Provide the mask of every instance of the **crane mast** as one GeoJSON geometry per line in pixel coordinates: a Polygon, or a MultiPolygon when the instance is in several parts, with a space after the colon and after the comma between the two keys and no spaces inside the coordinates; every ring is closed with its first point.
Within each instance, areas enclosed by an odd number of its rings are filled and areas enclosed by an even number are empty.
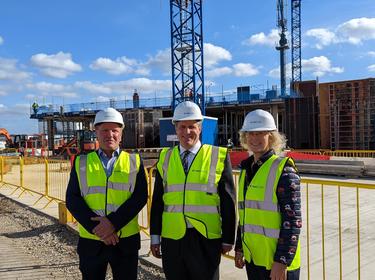
{"type": "Polygon", "coordinates": [[[277,0],[277,24],[279,32],[280,38],[278,46],[276,46],[276,51],[277,49],[280,53],[280,78],[281,96],[285,96],[286,94],[286,50],[289,49],[288,43],[286,35],[287,29],[287,22],[284,12],[285,14],[285,5],[283,0],[277,0]]]}
{"type": "Polygon", "coordinates": [[[291,0],[291,15],[292,13],[291,22],[291,34],[292,56],[292,87],[294,90],[294,83],[302,80],[302,76],[301,55],[301,0],[291,0]]]}
{"type": "Polygon", "coordinates": [[[202,0],[170,0],[171,28],[172,85],[172,92],[173,96],[172,105],[173,109],[181,102],[188,100],[192,101],[199,105],[204,115],[205,109],[203,57],[203,39],[202,16],[202,0]]]}

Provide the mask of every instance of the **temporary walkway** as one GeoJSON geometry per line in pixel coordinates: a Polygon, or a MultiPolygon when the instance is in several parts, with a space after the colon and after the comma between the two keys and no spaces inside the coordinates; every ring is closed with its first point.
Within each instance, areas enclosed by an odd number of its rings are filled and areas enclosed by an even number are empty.
{"type": "Polygon", "coordinates": [[[0,280],[29,280],[52,279],[64,279],[64,275],[60,275],[56,274],[56,270],[53,269],[53,267],[39,263],[37,259],[32,257],[31,255],[25,253],[23,249],[18,247],[11,239],[5,236],[0,236],[0,280]]]}

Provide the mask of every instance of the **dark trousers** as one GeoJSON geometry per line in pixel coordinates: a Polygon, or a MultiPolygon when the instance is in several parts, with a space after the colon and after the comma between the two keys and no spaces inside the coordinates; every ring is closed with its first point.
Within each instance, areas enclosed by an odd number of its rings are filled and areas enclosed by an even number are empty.
{"type": "MultiPolygon", "coordinates": [[[[255,265],[252,261],[251,263],[246,262],[246,266],[247,276],[249,280],[269,280],[270,278],[270,270],[268,270],[264,267],[255,265]]],[[[300,270],[301,269],[295,269],[297,270],[289,271],[287,273],[287,280],[299,280],[300,270]]]]}
{"type": "Polygon", "coordinates": [[[126,254],[122,253],[118,247],[108,246],[102,246],[100,252],[96,255],[85,255],[81,254],[79,255],[80,263],[80,270],[82,274],[82,280],[103,280],[105,279],[108,263],[111,267],[114,280],[137,280],[138,256],[138,251],[133,251],[132,253],[126,254]]]}
{"type": "Polygon", "coordinates": [[[165,275],[168,280],[219,280],[219,267],[221,256],[221,239],[207,239],[194,229],[187,229],[185,236],[179,240],[174,240],[166,238],[162,238],[161,246],[162,254],[162,262],[165,275]]]}

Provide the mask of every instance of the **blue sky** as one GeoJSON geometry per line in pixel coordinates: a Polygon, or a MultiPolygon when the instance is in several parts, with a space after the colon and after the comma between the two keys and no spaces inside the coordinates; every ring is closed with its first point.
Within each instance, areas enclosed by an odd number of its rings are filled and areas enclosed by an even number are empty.
{"type": "MultiPolygon", "coordinates": [[[[37,120],[29,120],[30,106],[35,100],[40,104],[71,104],[84,102],[130,99],[135,88],[140,93],[140,97],[169,96],[171,91],[170,56],[170,34],[169,1],[161,0],[129,1],[69,0],[59,1],[37,0],[2,0],[0,4],[0,125],[12,133],[36,133],[38,129],[37,120]]],[[[227,1],[203,0],[203,17],[206,88],[208,93],[235,90],[237,86],[246,85],[265,87],[279,83],[278,71],[279,55],[275,48],[277,39],[276,22],[276,1],[251,1],[247,0],[227,1]]],[[[338,0],[324,1],[302,0],[302,63],[304,80],[319,78],[320,82],[375,77],[375,0],[338,0]]],[[[288,6],[288,27],[290,24],[290,0],[288,6]]],[[[288,53],[288,61],[292,56],[288,53]]]]}

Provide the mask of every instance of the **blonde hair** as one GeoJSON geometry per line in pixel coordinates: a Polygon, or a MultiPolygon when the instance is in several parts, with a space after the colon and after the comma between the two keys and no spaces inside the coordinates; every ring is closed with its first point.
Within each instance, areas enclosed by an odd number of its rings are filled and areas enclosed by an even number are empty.
{"type": "MultiPolygon", "coordinates": [[[[277,131],[270,131],[269,143],[268,144],[268,149],[273,149],[277,155],[278,154],[286,147],[286,145],[287,140],[285,136],[285,135],[277,131]]],[[[243,148],[249,151],[250,151],[247,142],[246,136],[248,132],[239,132],[240,139],[240,143],[243,148]]]]}

